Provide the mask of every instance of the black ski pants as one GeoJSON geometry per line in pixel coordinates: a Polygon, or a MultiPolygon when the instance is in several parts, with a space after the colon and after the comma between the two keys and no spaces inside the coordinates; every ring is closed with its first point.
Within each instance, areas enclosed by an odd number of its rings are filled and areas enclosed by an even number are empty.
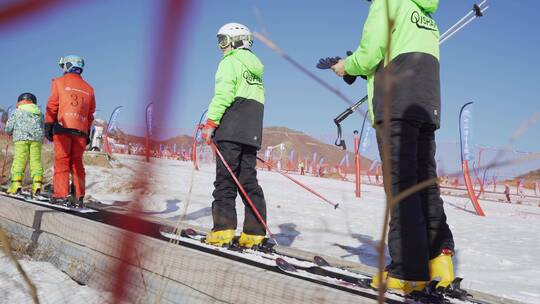
{"type": "MultiPolygon", "coordinates": [[[[264,195],[262,189],[258,184],[256,168],[256,161],[257,151],[256,147],[228,141],[221,141],[216,144],[225,159],[266,223],[266,205],[264,195]]],[[[216,163],[216,178],[214,185],[212,211],[214,225],[213,230],[216,231],[228,229],[236,229],[237,225],[237,218],[235,202],[238,193],[240,192],[230,174],[221,159],[217,156],[216,163]]],[[[265,235],[266,231],[264,225],[259,221],[250,205],[242,194],[240,193],[245,206],[245,213],[243,229],[244,233],[256,235],[265,235]]]]}
{"type": "MultiPolygon", "coordinates": [[[[436,183],[430,186],[412,194],[395,204],[390,213],[388,244],[391,261],[387,268],[391,277],[412,281],[426,281],[430,280],[428,265],[429,260],[439,255],[443,249],[454,250],[454,243],[452,234],[447,223],[439,188],[436,183]]],[[[427,179],[437,178],[435,155],[436,150],[435,135],[435,125],[405,120],[391,120],[389,135],[391,174],[391,185],[384,179],[385,187],[391,187],[393,196],[427,179]]],[[[382,160],[382,136],[378,127],[377,138],[380,154],[382,160]]],[[[383,162],[383,168],[387,165],[383,162]]]]}

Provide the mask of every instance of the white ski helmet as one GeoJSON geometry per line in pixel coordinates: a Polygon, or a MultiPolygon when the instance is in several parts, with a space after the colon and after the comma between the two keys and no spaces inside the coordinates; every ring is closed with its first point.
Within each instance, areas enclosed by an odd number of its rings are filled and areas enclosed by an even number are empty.
{"type": "Polygon", "coordinates": [[[64,72],[68,72],[72,70],[72,68],[77,68],[81,70],[82,71],[84,67],[84,61],[80,56],[74,55],[70,55],[60,58],[59,63],[58,63],[60,67],[64,72]]]}
{"type": "Polygon", "coordinates": [[[229,23],[222,26],[219,30],[217,34],[218,42],[219,47],[223,49],[231,45],[233,49],[240,48],[244,48],[249,49],[253,43],[253,39],[252,34],[248,27],[244,25],[237,23],[229,23]]]}

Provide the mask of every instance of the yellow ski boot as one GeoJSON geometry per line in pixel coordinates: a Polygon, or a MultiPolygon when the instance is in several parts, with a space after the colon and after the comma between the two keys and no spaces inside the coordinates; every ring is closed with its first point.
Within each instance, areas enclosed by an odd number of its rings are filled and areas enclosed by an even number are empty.
{"type": "Polygon", "coordinates": [[[261,244],[263,240],[264,240],[266,236],[264,235],[253,235],[242,232],[238,241],[238,243],[240,247],[251,248],[255,247],[261,244]]]}
{"type": "Polygon", "coordinates": [[[22,189],[22,177],[21,179],[17,178],[13,178],[12,181],[11,185],[7,190],[6,192],[9,194],[15,194],[19,193],[22,189]]]}
{"type": "MultiPolygon", "coordinates": [[[[428,282],[422,281],[408,281],[395,278],[388,276],[388,272],[384,271],[383,274],[383,278],[386,282],[386,287],[389,291],[405,295],[410,293],[414,291],[422,291],[426,286],[428,282]]],[[[378,289],[381,284],[381,280],[379,278],[377,274],[373,278],[371,285],[372,288],[378,289]]]]}
{"type": "Polygon", "coordinates": [[[42,176],[34,176],[33,180],[32,189],[32,195],[35,196],[40,194],[42,186],[42,176]]]}
{"type": "Polygon", "coordinates": [[[439,282],[436,287],[447,287],[455,280],[454,273],[454,269],[452,259],[453,252],[448,249],[443,249],[441,254],[434,258],[429,261],[429,266],[430,276],[431,280],[438,280],[439,282]]]}
{"type": "Polygon", "coordinates": [[[207,234],[205,241],[206,245],[207,244],[223,247],[225,245],[229,245],[232,243],[235,236],[235,230],[233,229],[226,229],[228,230],[212,231],[207,234]]]}

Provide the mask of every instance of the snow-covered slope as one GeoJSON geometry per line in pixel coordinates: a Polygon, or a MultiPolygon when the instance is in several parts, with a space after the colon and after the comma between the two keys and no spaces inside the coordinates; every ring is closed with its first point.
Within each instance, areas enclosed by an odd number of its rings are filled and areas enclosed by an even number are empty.
{"type": "MultiPolygon", "coordinates": [[[[376,266],[376,245],[381,237],[381,224],[383,220],[384,198],[382,187],[362,185],[362,198],[354,198],[354,187],[352,183],[306,176],[296,176],[304,183],[341,205],[337,210],[275,172],[259,171],[259,179],[267,200],[269,226],[281,244],[376,266]]],[[[490,201],[480,201],[487,216],[479,217],[462,209],[473,210],[466,198],[445,196],[446,212],[456,241],[456,254],[454,258],[457,275],[465,278],[462,286],[530,303],[540,303],[540,267],[538,261],[540,257],[540,207],[499,203],[490,201]]],[[[132,180],[142,174],[151,182],[151,188],[143,196],[143,207],[149,215],[177,220],[187,204],[186,220],[190,223],[212,228],[211,206],[214,175],[214,165],[203,165],[200,171],[193,172],[191,163],[168,160],[152,160],[151,171],[139,158],[118,156],[122,167],[113,169],[87,168],[87,183],[90,194],[106,203],[129,204],[137,190],[132,180]],[[193,186],[190,201],[188,193],[189,186],[193,186]]],[[[243,214],[243,207],[239,196],[237,202],[240,233],[243,214]]]]}
{"type": "MultiPolygon", "coordinates": [[[[63,304],[74,303],[99,304],[112,303],[109,293],[97,291],[88,287],[79,285],[68,276],[49,263],[24,260],[20,260],[19,262],[34,284],[36,286],[40,303],[49,304],[63,304]]],[[[29,293],[29,290],[25,282],[13,263],[5,256],[0,251],[0,303],[11,304],[15,303],[20,304],[30,304],[34,303],[29,293]]]]}

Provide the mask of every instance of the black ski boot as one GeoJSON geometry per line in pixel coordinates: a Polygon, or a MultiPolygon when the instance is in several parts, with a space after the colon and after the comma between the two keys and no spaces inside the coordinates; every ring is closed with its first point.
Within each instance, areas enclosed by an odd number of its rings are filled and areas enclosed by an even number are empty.
{"type": "Polygon", "coordinates": [[[73,202],[72,201],[72,206],[76,208],[82,208],[86,207],[84,205],[83,197],[81,197],[78,199],[73,202]]]}
{"type": "Polygon", "coordinates": [[[59,198],[51,197],[50,202],[52,204],[62,206],[69,207],[70,203],[68,199],[69,198],[59,198]]]}
{"type": "Polygon", "coordinates": [[[417,302],[421,303],[438,304],[450,304],[450,301],[444,298],[444,295],[436,291],[436,286],[438,283],[438,281],[432,281],[421,291],[414,291],[407,295],[406,294],[406,298],[410,298],[417,302]]]}
{"type": "Polygon", "coordinates": [[[83,197],[75,198],[75,195],[70,195],[68,198],[69,203],[69,207],[76,208],[84,208],[84,206],[83,197]]]}
{"type": "Polygon", "coordinates": [[[458,277],[454,279],[454,280],[449,286],[445,287],[446,288],[442,287],[437,288],[437,291],[447,297],[458,299],[462,301],[468,301],[472,299],[472,295],[470,294],[465,290],[461,288],[461,282],[463,279],[458,277]]]}

